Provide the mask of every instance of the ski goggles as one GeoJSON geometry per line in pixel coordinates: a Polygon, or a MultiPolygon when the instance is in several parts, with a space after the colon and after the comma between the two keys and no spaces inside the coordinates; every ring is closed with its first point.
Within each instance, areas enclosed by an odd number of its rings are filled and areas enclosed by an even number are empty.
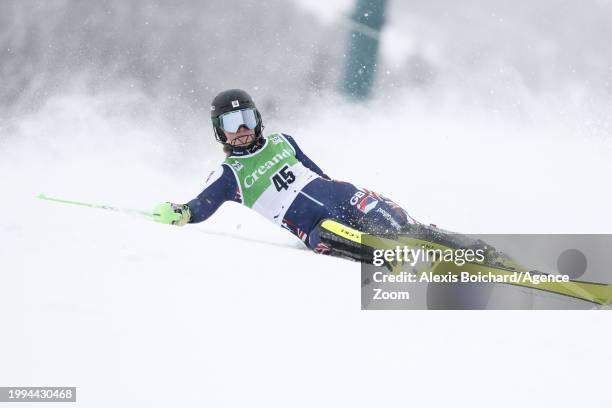
{"type": "Polygon", "coordinates": [[[235,133],[239,130],[241,126],[245,126],[249,129],[254,129],[258,124],[257,115],[255,109],[248,108],[244,109],[230,112],[220,115],[219,120],[219,127],[224,131],[235,133]]]}

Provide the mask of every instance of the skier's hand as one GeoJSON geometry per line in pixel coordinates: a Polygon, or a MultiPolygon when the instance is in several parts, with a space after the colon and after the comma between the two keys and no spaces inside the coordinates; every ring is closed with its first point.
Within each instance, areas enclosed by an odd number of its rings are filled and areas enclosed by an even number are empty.
{"type": "Polygon", "coordinates": [[[153,220],[160,223],[182,226],[188,223],[191,215],[189,207],[185,204],[177,204],[166,202],[165,203],[159,204],[153,209],[153,220]]]}

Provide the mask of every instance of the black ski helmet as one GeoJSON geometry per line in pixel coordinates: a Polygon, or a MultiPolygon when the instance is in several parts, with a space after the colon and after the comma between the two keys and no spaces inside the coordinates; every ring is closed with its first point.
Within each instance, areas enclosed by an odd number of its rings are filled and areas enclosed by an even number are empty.
{"type": "Polygon", "coordinates": [[[239,89],[229,89],[218,94],[213,100],[211,106],[211,118],[215,134],[215,137],[218,142],[225,144],[227,140],[224,132],[220,125],[219,117],[228,112],[241,110],[247,108],[251,108],[255,110],[257,124],[254,130],[256,135],[253,144],[262,137],[262,132],[264,127],[260,113],[252,99],[246,91],[239,89]]]}

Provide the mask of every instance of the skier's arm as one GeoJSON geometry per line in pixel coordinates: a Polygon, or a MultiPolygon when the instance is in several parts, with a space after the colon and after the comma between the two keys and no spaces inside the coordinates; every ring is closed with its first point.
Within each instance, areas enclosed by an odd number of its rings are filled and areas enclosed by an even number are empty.
{"type": "Polygon", "coordinates": [[[230,200],[239,202],[241,200],[237,183],[231,170],[227,166],[223,166],[210,173],[206,181],[205,188],[197,197],[186,204],[177,204],[169,202],[162,203],[156,206],[153,211],[153,220],[160,223],[169,224],[180,226],[190,223],[196,223],[204,221],[208,218],[226,201],[230,200]]]}
{"type": "Polygon", "coordinates": [[[224,165],[209,174],[204,190],[195,198],[187,203],[190,210],[190,218],[189,223],[197,223],[207,220],[225,201],[240,201],[240,196],[238,186],[235,178],[228,166],[224,165]]]}
{"type": "Polygon", "coordinates": [[[284,134],[283,135],[286,139],[291,145],[294,149],[296,153],[296,157],[303,165],[311,170],[317,174],[321,177],[325,179],[330,179],[330,177],[325,174],[306,154],[304,154],[295,141],[290,135],[284,134]]]}

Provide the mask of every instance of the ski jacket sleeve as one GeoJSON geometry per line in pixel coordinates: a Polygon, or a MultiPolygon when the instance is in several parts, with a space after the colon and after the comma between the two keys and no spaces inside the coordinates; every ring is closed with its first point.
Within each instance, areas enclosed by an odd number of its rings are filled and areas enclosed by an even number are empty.
{"type": "Polygon", "coordinates": [[[283,135],[286,139],[291,145],[294,149],[296,153],[296,157],[303,165],[317,174],[321,177],[330,181],[330,177],[325,174],[306,154],[304,154],[295,141],[290,135],[284,134],[283,135]]]}
{"type": "Polygon", "coordinates": [[[240,191],[236,180],[232,171],[225,165],[221,165],[219,168],[211,172],[206,181],[204,189],[197,197],[187,203],[191,213],[190,223],[197,223],[207,220],[225,201],[232,201],[241,202],[240,191]]]}

